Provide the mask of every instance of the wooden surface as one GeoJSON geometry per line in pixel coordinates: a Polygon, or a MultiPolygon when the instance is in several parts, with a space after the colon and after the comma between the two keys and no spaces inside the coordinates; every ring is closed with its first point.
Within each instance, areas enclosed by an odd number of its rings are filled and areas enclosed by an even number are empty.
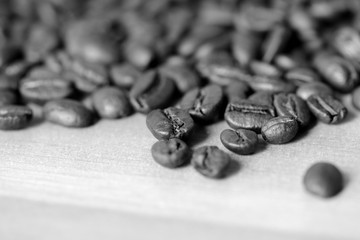
{"type": "MultiPolygon", "coordinates": [[[[350,114],[344,123],[334,126],[319,123],[308,132],[289,144],[279,146],[271,145],[262,146],[256,154],[249,156],[232,155],[235,162],[228,178],[221,180],[207,179],[188,166],[175,170],[166,169],[156,164],[151,158],[150,149],[155,140],[145,126],[145,117],[139,114],[119,121],[102,121],[88,129],[68,129],[46,123],[36,124],[26,130],[0,133],[0,239],[71,239],[125,239],[191,239],[360,239],[360,115],[350,107],[350,114]],[[346,175],[346,187],[340,195],[328,200],[319,199],[306,193],[302,185],[302,178],[306,169],[316,161],[327,161],[335,163],[346,175]]],[[[218,136],[227,123],[221,122],[196,133],[194,144],[198,146],[213,144],[223,148],[218,136]]],[[[349,107],[349,98],[344,101],[349,107]]]]}

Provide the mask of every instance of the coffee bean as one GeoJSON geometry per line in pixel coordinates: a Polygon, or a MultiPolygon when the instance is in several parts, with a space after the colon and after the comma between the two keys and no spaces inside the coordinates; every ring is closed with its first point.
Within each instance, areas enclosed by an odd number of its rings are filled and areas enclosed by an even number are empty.
{"type": "Polygon", "coordinates": [[[153,135],[159,140],[163,139],[178,138],[186,138],[190,134],[194,127],[194,121],[186,110],[179,109],[172,107],[161,110],[159,109],[151,111],[147,116],[146,121],[147,126],[153,135]]]}
{"type": "Polygon", "coordinates": [[[281,75],[282,74],[279,69],[275,66],[266,62],[256,61],[252,61],[249,66],[250,69],[253,74],[256,75],[272,78],[279,78],[281,75]]]}
{"type": "Polygon", "coordinates": [[[204,146],[194,150],[191,161],[192,166],[201,174],[209,178],[220,178],[224,177],[227,169],[231,161],[229,155],[224,152],[215,146],[204,146]]]}
{"type": "Polygon", "coordinates": [[[248,83],[253,90],[256,91],[267,91],[275,93],[285,92],[290,93],[288,92],[293,92],[296,90],[296,86],[294,84],[280,80],[280,79],[271,78],[262,76],[254,76],[251,82],[250,80],[248,83]]]}
{"type": "Polygon", "coordinates": [[[180,108],[187,110],[194,119],[198,121],[205,122],[210,122],[215,121],[218,119],[223,106],[224,94],[220,86],[216,85],[209,85],[202,88],[197,88],[192,90],[185,94],[180,103],[180,108]]]}
{"type": "Polygon", "coordinates": [[[123,49],[124,49],[124,53],[123,53],[125,58],[129,63],[142,70],[146,69],[151,63],[155,60],[156,56],[155,52],[153,48],[141,42],[133,41],[128,41],[124,44],[123,49]]]}
{"type": "Polygon", "coordinates": [[[159,141],[154,144],[151,149],[151,153],[154,160],[159,164],[165,167],[170,168],[175,168],[179,167],[183,165],[189,161],[191,157],[191,151],[187,144],[181,140],[177,138],[171,138],[173,139],[159,141]]]}
{"type": "Polygon", "coordinates": [[[330,95],[325,95],[321,94],[323,95],[312,95],[307,99],[307,103],[310,110],[316,117],[316,118],[325,123],[330,124],[335,124],[340,122],[346,117],[347,113],[347,109],[341,102],[330,95]]]}
{"type": "Polygon", "coordinates": [[[306,102],[294,94],[289,94],[279,93],[281,94],[276,94],[274,97],[274,105],[278,116],[291,116],[297,120],[299,124],[303,127],[307,126],[310,122],[311,117],[310,112],[306,103],[306,102]]]}
{"type": "Polygon", "coordinates": [[[177,88],[181,93],[185,93],[192,89],[200,86],[201,84],[201,80],[199,76],[195,72],[185,65],[172,66],[166,65],[160,68],[160,70],[161,74],[174,82],[177,88]]]}
{"type": "Polygon", "coordinates": [[[135,67],[130,64],[117,64],[112,66],[110,72],[111,77],[112,81],[116,86],[126,88],[130,88],[134,85],[137,80],[141,76],[141,72],[135,67]]]}
{"type": "Polygon", "coordinates": [[[324,162],[318,162],[310,167],[306,172],[304,176],[303,183],[306,190],[310,193],[319,197],[325,198],[329,198],[334,196],[338,194],[342,191],[344,183],[343,176],[341,172],[337,167],[330,163],[324,162]]]}
{"type": "Polygon", "coordinates": [[[360,87],[357,87],[352,93],[352,105],[358,110],[360,110],[360,87]]]}
{"type": "Polygon", "coordinates": [[[296,93],[298,96],[304,100],[306,100],[312,95],[333,95],[333,92],[331,88],[327,85],[321,82],[313,82],[315,83],[310,83],[301,85],[297,90],[296,93]]]}
{"type": "Polygon", "coordinates": [[[89,126],[94,123],[94,114],[90,111],[83,105],[79,102],[73,100],[67,99],[63,99],[57,100],[50,101],[46,103],[43,110],[45,119],[50,122],[67,127],[78,128],[85,127],[89,126]]]}
{"type": "Polygon", "coordinates": [[[10,90],[4,90],[0,89],[0,106],[14,105],[18,103],[18,98],[17,94],[14,91],[10,90]]]}
{"type": "Polygon", "coordinates": [[[274,64],[279,68],[283,70],[288,71],[293,69],[297,67],[298,65],[298,63],[292,57],[287,55],[280,54],[276,56],[275,56],[274,60],[274,64]]]}
{"type": "Polygon", "coordinates": [[[120,118],[128,116],[132,113],[132,108],[129,100],[127,95],[124,91],[114,87],[107,86],[100,89],[93,93],[93,97],[92,95],[95,110],[99,115],[100,117],[105,118],[113,119],[120,118]]]}
{"type": "Polygon", "coordinates": [[[264,105],[268,106],[270,108],[271,112],[275,112],[275,109],[273,103],[274,94],[270,92],[264,91],[260,91],[252,94],[248,97],[248,100],[252,102],[257,104],[264,105]]]}
{"type": "Polygon", "coordinates": [[[232,45],[232,53],[234,57],[241,66],[247,66],[256,56],[259,50],[261,42],[261,38],[256,34],[252,32],[244,31],[238,31],[233,34],[232,45]]]}
{"type": "Polygon", "coordinates": [[[261,129],[261,133],[265,141],[266,141],[271,144],[282,144],[290,142],[296,135],[298,131],[298,124],[295,118],[287,116],[281,116],[269,120],[269,121],[265,123],[261,129]]]}
{"type": "Polygon", "coordinates": [[[173,96],[175,88],[174,82],[169,79],[167,79],[156,71],[150,71],[143,74],[138,80],[132,88],[129,94],[131,103],[135,109],[139,112],[143,113],[147,113],[154,109],[164,107],[169,104],[173,96]]]}
{"type": "Polygon", "coordinates": [[[264,62],[271,62],[278,53],[283,50],[291,34],[288,27],[287,27],[283,25],[277,25],[270,31],[262,46],[262,58],[264,62]]]}
{"type": "Polygon", "coordinates": [[[77,75],[83,79],[90,81],[90,82],[99,86],[106,85],[109,83],[109,78],[107,70],[104,65],[97,63],[88,62],[81,59],[76,58],[72,60],[71,65],[69,70],[74,72],[77,75]]]}
{"type": "Polygon", "coordinates": [[[15,130],[24,128],[29,125],[31,121],[33,116],[33,112],[32,111],[29,107],[23,106],[12,105],[8,105],[6,106],[1,106],[0,109],[0,129],[3,130],[15,130]]]}
{"type": "Polygon", "coordinates": [[[314,59],[314,65],[319,72],[324,78],[327,82],[329,84],[336,89],[343,92],[348,92],[354,89],[359,83],[359,79],[358,74],[355,68],[351,62],[336,55],[329,52],[321,52],[316,55],[314,59]]]}
{"type": "Polygon", "coordinates": [[[226,109],[225,114],[225,119],[229,126],[234,129],[238,129],[241,128],[256,131],[254,132],[259,132],[264,124],[269,120],[275,116],[275,110],[272,106],[259,104],[254,102],[250,100],[239,100],[241,101],[233,102],[229,103],[226,109]]]}
{"type": "Polygon", "coordinates": [[[214,38],[204,43],[198,47],[194,55],[194,58],[199,60],[204,59],[205,59],[212,56],[212,55],[222,51],[226,51],[231,42],[231,37],[230,33],[226,32],[220,36],[214,38]]]}
{"type": "Polygon", "coordinates": [[[244,82],[237,81],[233,81],[228,85],[226,86],[224,91],[226,96],[228,100],[228,102],[232,102],[247,98],[247,95],[250,90],[249,86],[244,82]]]}
{"type": "Polygon", "coordinates": [[[290,70],[285,74],[285,79],[290,82],[291,82],[297,86],[301,86],[304,84],[315,83],[320,81],[318,74],[311,69],[309,68],[302,68],[298,67],[290,70]]]}
{"type": "Polygon", "coordinates": [[[239,129],[235,131],[230,129],[227,129],[221,132],[220,138],[222,143],[226,148],[235,153],[243,155],[246,155],[254,153],[257,147],[258,142],[258,138],[256,133],[254,131],[243,129],[239,129]]]}

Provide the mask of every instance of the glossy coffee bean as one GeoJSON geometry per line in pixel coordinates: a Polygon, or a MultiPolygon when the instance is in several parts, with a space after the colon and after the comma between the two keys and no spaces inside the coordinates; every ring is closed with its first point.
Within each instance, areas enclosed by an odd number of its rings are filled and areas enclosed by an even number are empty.
{"type": "Polygon", "coordinates": [[[194,121],[186,110],[179,109],[177,108],[171,107],[163,110],[158,109],[152,111],[148,114],[146,118],[146,122],[147,126],[151,132],[156,138],[160,140],[164,139],[179,138],[185,138],[190,134],[194,127],[194,121]]]}
{"type": "Polygon", "coordinates": [[[175,85],[173,81],[164,77],[156,71],[149,71],[142,75],[131,89],[129,94],[131,103],[135,109],[139,112],[143,113],[147,113],[154,109],[159,108],[165,107],[169,105],[174,93],[175,89],[175,85]]]}
{"type": "Polygon", "coordinates": [[[347,109],[341,102],[330,95],[312,95],[307,99],[307,103],[310,110],[316,117],[316,118],[325,123],[330,124],[335,124],[340,122],[346,117],[347,113],[347,109]]]}
{"type": "Polygon", "coordinates": [[[227,154],[215,146],[205,146],[194,150],[191,161],[192,166],[201,174],[209,178],[221,178],[225,176],[226,172],[231,160],[228,154],[227,154]]]}
{"type": "Polygon", "coordinates": [[[210,122],[214,121],[218,119],[222,108],[223,107],[224,95],[223,91],[221,87],[217,85],[208,85],[202,88],[197,88],[190,91],[184,95],[180,103],[180,108],[187,110],[194,119],[199,121],[206,122],[210,122]]]}
{"type": "Polygon", "coordinates": [[[285,79],[289,82],[291,82],[297,86],[301,86],[305,84],[314,83],[316,83],[320,81],[320,78],[316,72],[309,68],[302,68],[298,67],[290,70],[284,75],[285,79]]]}
{"type": "Polygon", "coordinates": [[[94,107],[99,116],[103,118],[113,119],[120,118],[128,116],[132,113],[132,107],[129,100],[127,95],[124,91],[114,87],[107,86],[100,89],[93,93],[93,101],[94,107]]]}
{"type": "Polygon", "coordinates": [[[79,102],[73,100],[65,99],[57,100],[50,101],[46,103],[43,110],[45,119],[48,121],[61,126],[76,128],[87,127],[94,123],[94,114],[83,105],[79,102]]]}
{"type": "Polygon", "coordinates": [[[200,86],[201,84],[201,80],[199,76],[191,69],[188,66],[184,65],[180,65],[174,66],[166,65],[160,68],[160,70],[161,74],[174,82],[177,88],[181,93],[185,93],[192,89],[193,89],[200,86]]]}
{"type": "Polygon", "coordinates": [[[275,116],[275,109],[271,106],[257,103],[253,101],[249,100],[242,100],[238,101],[229,103],[226,109],[225,114],[225,119],[229,126],[234,129],[238,129],[241,128],[256,131],[254,132],[259,132],[264,124],[275,116]]]}
{"type": "Polygon", "coordinates": [[[343,26],[338,29],[335,32],[333,37],[333,41],[331,43],[334,48],[343,56],[346,58],[351,60],[351,61],[357,69],[359,72],[360,66],[360,56],[359,58],[360,50],[360,35],[357,29],[354,28],[350,26],[343,26]]]}
{"type": "Polygon", "coordinates": [[[12,105],[8,105],[6,106],[1,106],[0,109],[0,129],[3,130],[15,130],[24,128],[29,125],[31,121],[33,116],[33,112],[32,111],[29,107],[23,106],[12,105]]]}
{"type": "Polygon", "coordinates": [[[261,129],[261,133],[265,141],[271,144],[282,144],[290,142],[296,135],[298,131],[298,124],[295,118],[287,116],[282,116],[271,119],[267,122],[264,125],[261,129]]]}
{"type": "Polygon", "coordinates": [[[110,72],[111,77],[112,81],[116,86],[124,88],[131,88],[140,77],[141,76],[141,72],[135,67],[130,64],[117,64],[112,66],[110,72]]]}
{"type": "Polygon", "coordinates": [[[344,183],[343,176],[341,172],[337,167],[330,163],[324,162],[318,162],[310,167],[306,172],[303,179],[303,183],[306,190],[310,193],[316,196],[324,198],[329,198],[334,196],[338,194],[342,191],[344,183]]]}
{"type": "Polygon", "coordinates": [[[352,105],[358,110],[360,110],[360,87],[357,87],[352,93],[352,105]]]}
{"type": "Polygon", "coordinates": [[[299,87],[296,92],[297,95],[304,100],[306,100],[312,95],[333,95],[333,90],[327,85],[321,82],[313,82],[315,83],[310,83],[304,84],[300,86],[299,87]]]}
{"type": "Polygon", "coordinates": [[[272,78],[279,78],[282,74],[280,70],[275,66],[266,62],[256,61],[252,61],[249,66],[250,69],[253,74],[256,75],[272,78]]]}
{"type": "Polygon", "coordinates": [[[5,90],[0,89],[0,106],[14,105],[18,103],[18,98],[17,94],[13,91],[12,90],[8,90],[4,89],[5,90]]]}
{"type": "Polygon", "coordinates": [[[236,130],[227,129],[223,131],[222,132],[220,136],[221,141],[224,146],[231,151],[238,154],[245,155],[251,154],[255,152],[258,144],[258,138],[257,134],[253,131],[244,129],[240,129],[236,130]]]}
{"type": "Polygon", "coordinates": [[[281,94],[276,94],[274,97],[274,105],[278,116],[291,116],[295,118],[302,127],[303,127],[307,126],[310,122],[311,117],[310,112],[306,103],[306,102],[299,97],[294,94],[289,94],[279,93],[281,94]]]}
{"type": "Polygon", "coordinates": [[[154,144],[151,149],[151,153],[154,160],[159,164],[165,167],[170,168],[175,168],[179,167],[183,165],[189,161],[191,157],[191,150],[186,143],[181,140],[177,138],[171,138],[173,139],[159,141],[154,144]]]}

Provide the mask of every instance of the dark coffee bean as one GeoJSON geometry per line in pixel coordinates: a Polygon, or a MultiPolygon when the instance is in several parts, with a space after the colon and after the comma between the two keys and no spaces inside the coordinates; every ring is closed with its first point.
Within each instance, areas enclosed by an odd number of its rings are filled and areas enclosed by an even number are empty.
{"type": "Polygon", "coordinates": [[[278,54],[280,55],[275,56],[274,60],[274,64],[279,68],[283,70],[288,71],[293,69],[297,67],[298,65],[298,63],[290,56],[286,55],[282,55],[278,54]]]}
{"type": "Polygon", "coordinates": [[[132,108],[129,100],[127,95],[124,91],[117,88],[108,86],[109,87],[104,87],[100,89],[93,93],[93,99],[94,107],[101,118],[106,118],[113,119],[120,118],[128,116],[132,113],[132,108]]]}
{"type": "Polygon", "coordinates": [[[299,124],[303,127],[307,126],[310,122],[311,117],[310,112],[306,103],[306,102],[299,97],[294,94],[289,94],[279,93],[281,94],[276,94],[274,97],[274,104],[278,116],[291,116],[297,120],[299,124]]]}
{"type": "Polygon", "coordinates": [[[229,126],[234,129],[238,129],[240,128],[247,129],[259,132],[264,124],[269,120],[275,116],[275,110],[272,106],[259,104],[249,100],[240,100],[242,101],[233,102],[229,103],[226,109],[225,114],[225,119],[229,126]]]}
{"type": "Polygon", "coordinates": [[[141,72],[135,67],[130,64],[117,64],[112,66],[110,72],[111,77],[112,81],[116,86],[124,88],[130,88],[134,85],[137,80],[141,76],[141,72]]]}
{"type": "Polygon", "coordinates": [[[184,95],[180,103],[180,108],[187,110],[194,119],[198,121],[206,122],[210,122],[214,121],[218,119],[223,106],[224,98],[224,94],[220,86],[216,85],[209,85],[202,88],[197,88],[190,91],[184,95]]]}
{"type": "Polygon", "coordinates": [[[331,163],[322,162],[318,162],[311,166],[306,172],[303,179],[303,183],[305,188],[308,192],[312,194],[323,198],[327,198],[332,197],[336,195],[342,191],[344,183],[343,176],[339,169],[331,163]]]}
{"type": "Polygon", "coordinates": [[[135,109],[139,112],[143,113],[147,113],[154,109],[159,108],[166,107],[170,102],[173,96],[175,88],[174,82],[162,76],[156,71],[150,71],[142,75],[132,88],[129,94],[131,103],[135,109]]]}
{"type": "Polygon", "coordinates": [[[161,165],[168,168],[176,168],[183,165],[189,161],[191,157],[191,149],[187,146],[185,142],[177,138],[171,138],[173,139],[159,141],[154,144],[151,149],[151,153],[153,157],[156,162],[161,165]]]}
{"type": "Polygon", "coordinates": [[[181,93],[185,93],[192,89],[200,86],[201,84],[201,80],[199,76],[192,70],[187,66],[185,65],[172,66],[166,65],[160,68],[160,73],[173,81],[177,87],[177,88],[181,93]]]}
{"type": "Polygon", "coordinates": [[[50,101],[45,104],[43,112],[44,112],[44,116],[46,120],[55,124],[60,125],[67,127],[78,128],[85,127],[89,126],[94,123],[94,114],[90,111],[83,105],[79,102],[73,100],[65,99],[57,100],[50,101]]]}
{"type": "Polygon", "coordinates": [[[321,121],[328,124],[335,124],[340,122],[346,117],[347,113],[347,109],[341,102],[330,95],[312,95],[307,99],[307,103],[309,108],[314,115],[321,121]]]}
{"type": "Polygon", "coordinates": [[[250,91],[250,87],[244,82],[236,81],[234,81],[225,87],[225,94],[228,100],[228,102],[232,102],[243,99],[246,99],[249,91],[250,91]]]}
{"type": "Polygon", "coordinates": [[[315,83],[310,83],[301,85],[297,90],[296,93],[298,96],[304,100],[306,100],[312,95],[322,95],[320,94],[329,95],[333,95],[333,92],[331,88],[327,85],[321,82],[313,82],[315,83]]]}
{"type": "Polygon", "coordinates": [[[272,78],[279,78],[281,75],[282,74],[280,70],[275,66],[266,62],[254,61],[252,61],[249,66],[250,69],[253,74],[256,75],[272,78]]]}
{"type": "Polygon", "coordinates": [[[294,84],[277,79],[267,77],[259,76],[254,76],[251,82],[250,80],[248,83],[253,90],[256,91],[267,91],[275,93],[283,92],[290,93],[288,92],[293,92],[296,90],[296,86],[294,84]]]}
{"type": "Polygon", "coordinates": [[[6,106],[1,106],[0,109],[0,129],[3,130],[15,130],[24,128],[29,125],[31,121],[33,116],[33,112],[30,108],[25,106],[8,105],[6,106]]]}
{"type": "Polygon", "coordinates": [[[248,99],[250,101],[257,104],[264,105],[268,106],[271,111],[271,112],[275,112],[275,107],[274,109],[273,102],[274,94],[270,92],[262,91],[258,91],[260,92],[256,92],[250,95],[248,99]]]}
{"type": "Polygon", "coordinates": [[[18,103],[18,98],[17,94],[13,91],[12,90],[8,90],[4,89],[5,90],[0,89],[0,106],[14,105],[18,103]]]}
{"type": "Polygon", "coordinates": [[[261,42],[261,38],[257,35],[254,33],[245,31],[241,31],[239,32],[235,32],[233,36],[232,43],[232,53],[234,57],[241,66],[247,66],[256,56],[259,50],[261,42]]]}
{"type": "Polygon", "coordinates": [[[222,51],[227,50],[230,45],[231,41],[231,37],[230,33],[225,33],[220,36],[214,38],[204,43],[198,47],[194,55],[195,58],[200,60],[208,57],[218,52],[222,51]]]}
{"type": "Polygon", "coordinates": [[[243,129],[239,129],[235,131],[230,129],[226,129],[221,133],[220,138],[223,145],[228,149],[233,152],[238,154],[245,155],[254,153],[257,147],[258,143],[258,139],[257,135],[254,131],[243,129]]]}
{"type": "Polygon", "coordinates": [[[124,56],[127,61],[138,68],[143,70],[147,68],[155,59],[156,58],[156,54],[153,48],[141,42],[133,41],[130,40],[125,43],[123,47],[124,51],[124,56]]]}
{"type": "Polygon", "coordinates": [[[276,25],[270,32],[264,41],[263,45],[262,46],[262,58],[264,62],[271,62],[278,53],[283,50],[283,49],[287,43],[289,38],[291,34],[290,29],[283,25],[276,25]]]}
{"type": "Polygon", "coordinates": [[[19,90],[23,98],[30,101],[38,103],[44,103],[51,100],[60,99],[65,98],[71,95],[74,91],[72,82],[65,78],[55,73],[50,72],[45,69],[38,69],[38,72],[33,71],[27,78],[23,79],[20,83],[19,90]]]}
{"type": "Polygon", "coordinates": [[[304,84],[315,83],[313,82],[318,82],[321,80],[320,79],[317,73],[311,69],[309,68],[302,68],[298,67],[300,68],[295,68],[290,70],[285,74],[285,78],[287,81],[292,83],[296,85],[296,86],[300,86],[304,84]]]}
{"type": "Polygon", "coordinates": [[[228,167],[231,161],[229,155],[224,152],[215,146],[205,146],[199,148],[194,151],[192,156],[191,163],[194,168],[201,174],[207,177],[212,178],[220,178],[225,176],[228,167]]]}
{"type": "Polygon", "coordinates": [[[357,87],[352,93],[352,103],[354,107],[358,110],[360,110],[360,87],[357,87]]]}
{"type": "Polygon", "coordinates": [[[156,138],[160,140],[164,139],[177,138],[186,138],[190,134],[194,127],[194,121],[186,110],[179,109],[177,108],[172,107],[162,110],[159,109],[151,111],[147,116],[146,121],[147,126],[151,132],[156,138]]]}
{"type": "Polygon", "coordinates": [[[336,89],[343,92],[348,92],[354,89],[359,83],[359,79],[358,74],[355,68],[350,61],[349,61],[329,52],[321,52],[316,55],[314,59],[314,65],[319,72],[330,85],[336,89]]]}
{"type": "Polygon", "coordinates": [[[101,64],[97,63],[88,62],[81,59],[73,59],[70,70],[72,71],[80,77],[89,81],[99,86],[105,85],[109,83],[109,79],[108,72],[105,66],[101,64]]]}
{"type": "Polygon", "coordinates": [[[298,124],[295,118],[287,116],[281,116],[269,120],[269,121],[265,123],[261,129],[261,133],[265,141],[266,141],[271,144],[282,144],[290,142],[296,135],[298,131],[298,124]]]}

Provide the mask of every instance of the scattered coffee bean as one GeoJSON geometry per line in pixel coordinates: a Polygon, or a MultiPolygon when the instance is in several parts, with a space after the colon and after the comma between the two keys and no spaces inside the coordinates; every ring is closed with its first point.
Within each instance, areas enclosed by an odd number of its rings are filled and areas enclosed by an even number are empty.
{"type": "Polygon", "coordinates": [[[191,150],[186,143],[181,140],[177,138],[171,138],[173,139],[159,141],[154,144],[151,149],[151,153],[154,160],[159,164],[165,167],[170,168],[176,168],[183,165],[189,161],[191,157],[191,150]]]}
{"type": "Polygon", "coordinates": [[[1,106],[0,109],[0,129],[3,130],[16,130],[24,128],[29,125],[31,121],[33,116],[33,112],[32,111],[29,107],[23,106],[12,105],[8,105],[6,106],[1,106]]]}
{"type": "Polygon", "coordinates": [[[329,198],[339,194],[343,188],[343,178],[342,174],[338,168],[331,163],[323,162],[318,162],[310,167],[306,172],[303,181],[306,190],[310,193],[317,196],[324,198],[329,198]]]}
{"type": "Polygon", "coordinates": [[[200,173],[205,176],[211,178],[220,178],[225,176],[226,172],[231,160],[228,154],[227,154],[215,146],[205,146],[194,150],[191,161],[192,166],[200,173]]]}
{"type": "Polygon", "coordinates": [[[126,88],[131,88],[140,77],[141,76],[141,72],[133,66],[130,64],[119,64],[111,66],[110,75],[111,75],[112,81],[116,86],[126,88]]]}
{"type": "Polygon", "coordinates": [[[290,142],[296,135],[298,131],[298,124],[295,118],[287,116],[282,116],[271,119],[267,122],[264,125],[261,129],[261,133],[265,141],[272,144],[282,144],[290,142]]]}
{"type": "Polygon", "coordinates": [[[193,89],[200,86],[201,84],[201,80],[199,76],[193,71],[188,67],[185,65],[180,65],[174,66],[166,65],[162,67],[161,67],[160,71],[162,75],[167,77],[167,79],[174,81],[175,84],[177,88],[181,93],[185,93],[192,89],[193,89]]]}
{"type": "Polygon", "coordinates": [[[280,80],[280,79],[271,78],[262,76],[257,76],[253,77],[252,81],[247,82],[254,91],[266,91],[275,93],[286,92],[286,93],[293,92],[296,90],[296,86],[294,84],[280,80]]]}
{"type": "Polygon", "coordinates": [[[285,79],[290,82],[294,83],[296,85],[301,87],[302,85],[312,83],[316,83],[320,81],[318,74],[311,69],[307,68],[296,68],[289,70],[285,75],[285,79]]]}
{"type": "Polygon", "coordinates": [[[353,91],[352,96],[352,103],[354,107],[358,110],[360,110],[360,87],[358,87],[353,91]]]}
{"type": "Polygon", "coordinates": [[[220,138],[223,145],[228,149],[233,152],[238,154],[245,155],[251,154],[255,152],[258,144],[258,138],[257,134],[253,131],[244,129],[240,129],[236,130],[226,129],[221,133],[220,138]]]}

